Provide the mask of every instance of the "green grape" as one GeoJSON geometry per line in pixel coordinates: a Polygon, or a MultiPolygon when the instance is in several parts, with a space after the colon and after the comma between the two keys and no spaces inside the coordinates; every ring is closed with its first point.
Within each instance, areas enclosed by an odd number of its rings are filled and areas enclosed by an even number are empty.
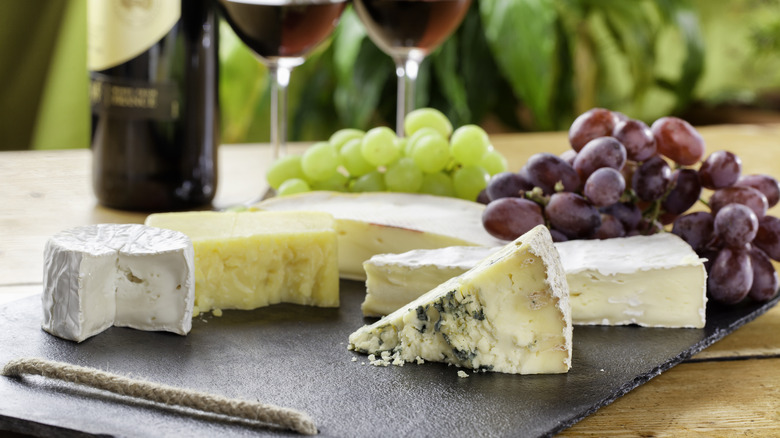
{"type": "Polygon", "coordinates": [[[278,189],[283,182],[289,179],[296,178],[305,178],[301,164],[302,157],[298,155],[288,155],[278,159],[271,164],[266,174],[267,181],[272,188],[278,189]]]}
{"type": "Polygon", "coordinates": [[[384,127],[377,127],[369,130],[362,139],[361,148],[362,154],[366,161],[375,166],[381,166],[386,165],[394,161],[400,154],[396,141],[396,135],[390,128],[384,127]]]}
{"type": "Polygon", "coordinates": [[[412,156],[415,144],[422,138],[427,136],[432,135],[439,137],[444,138],[438,131],[432,128],[428,127],[424,127],[419,129],[413,134],[407,138],[405,150],[405,156],[412,156]]]}
{"type": "Polygon", "coordinates": [[[458,169],[453,173],[453,185],[456,196],[460,198],[472,201],[476,201],[477,197],[481,190],[485,189],[490,178],[489,172],[480,166],[465,166],[458,169]]]}
{"type": "Polygon", "coordinates": [[[455,160],[464,165],[477,165],[488,150],[490,145],[489,139],[487,133],[480,127],[476,125],[464,125],[455,130],[450,139],[450,151],[455,160]]]}
{"type": "Polygon", "coordinates": [[[379,192],[386,190],[383,174],[378,171],[374,171],[361,176],[353,181],[350,188],[352,192],[379,192]]]}
{"type": "Polygon", "coordinates": [[[311,186],[312,190],[334,191],[343,192],[347,190],[349,179],[347,176],[337,171],[336,174],[330,178],[326,180],[312,182],[311,186]]]}
{"type": "Polygon", "coordinates": [[[293,178],[283,182],[277,191],[278,196],[284,196],[299,193],[307,192],[311,190],[310,186],[308,184],[305,180],[298,178],[293,178]]]}
{"type": "Polygon", "coordinates": [[[420,193],[442,196],[455,197],[455,193],[452,180],[448,175],[443,172],[432,173],[424,174],[422,184],[419,190],[420,193]]]}
{"type": "Polygon", "coordinates": [[[438,131],[444,138],[449,138],[453,131],[452,125],[448,118],[440,111],[433,108],[423,108],[414,110],[407,114],[404,120],[404,129],[406,136],[410,136],[423,127],[429,127],[438,131]]]}
{"type": "Polygon", "coordinates": [[[508,164],[506,158],[497,151],[491,148],[489,148],[480,161],[478,165],[488,171],[491,176],[508,170],[508,164]]]}
{"type": "Polygon", "coordinates": [[[417,192],[422,184],[423,178],[423,172],[418,168],[413,159],[405,157],[400,159],[396,162],[390,165],[384,175],[384,179],[387,190],[395,192],[404,192],[413,193],[417,192]]]}
{"type": "Polygon", "coordinates": [[[362,154],[361,147],[362,143],[362,139],[351,139],[341,149],[339,153],[343,166],[351,176],[358,177],[366,174],[376,169],[376,167],[366,161],[362,154]]]}
{"type": "Polygon", "coordinates": [[[308,148],[302,157],[301,164],[306,179],[310,181],[321,181],[326,180],[334,176],[340,163],[339,156],[334,147],[329,142],[318,142],[308,148]]]}
{"type": "Polygon", "coordinates": [[[407,138],[403,137],[396,137],[395,143],[397,148],[399,152],[399,157],[406,156],[407,156],[407,151],[408,145],[409,143],[407,138]]]}
{"type": "Polygon", "coordinates": [[[426,135],[416,140],[413,147],[411,156],[415,163],[423,172],[432,173],[441,171],[450,162],[450,150],[448,141],[442,136],[436,134],[434,135],[426,135]]]}
{"type": "Polygon", "coordinates": [[[328,141],[338,152],[344,147],[348,141],[355,139],[361,139],[365,134],[363,130],[347,128],[349,129],[342,129],[335,132],[331,135],[328,141]]]}

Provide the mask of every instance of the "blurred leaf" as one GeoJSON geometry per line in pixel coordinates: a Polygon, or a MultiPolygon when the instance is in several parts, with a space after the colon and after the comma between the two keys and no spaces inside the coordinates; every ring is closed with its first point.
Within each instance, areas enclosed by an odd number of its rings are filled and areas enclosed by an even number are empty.
{"type": "MultiPolygon", "coordinates": [[[[261,118],[257,116],[258,106],[266,90],[268,81],[267,71],[260,63],[252,53],[241,41],[225,21],[221,19],[220,26],[220,90],[222,137],[222,143],[247,142],[250,138],[250,129],[258,130],[255,121],[261,118]]],[[[263,132],[268,133],[267,122],[263,132]]]]}
{"type": "Polygon", "coordinates": [[[343,126],[359,128],[366,128],[374,116],[383,89],[383,85],[394,71],[392,61],[367,38],[362,24],[352,9],[348,8],[343,14],[338,28],[334,36],[333,45],[334,67],[336,74],[336,86],[334,94],[334,103],[336,111],[343,126]]]}
{"type": "Polygon", "coordinates": [[[515,92],[532,113],[538,128],[543,130],[555,128],[554,118],[550,111],[555,82],[554,71],[556,41],[558,37],[556,30],[557,12],[552,0],[525,0],[519,1],[481,0],[479,4],[486,37],[497,64],[515,92]]]}

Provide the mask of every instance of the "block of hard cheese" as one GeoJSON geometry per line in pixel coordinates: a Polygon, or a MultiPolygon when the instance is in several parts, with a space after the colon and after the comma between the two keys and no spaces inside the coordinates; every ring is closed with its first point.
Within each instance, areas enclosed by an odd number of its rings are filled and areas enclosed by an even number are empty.
{"type": "Polygon", "coordinates": [[[184,335],[191,330],[194,291],[193,248],[190,239],[182,233],[135,224],[98,224],[65,230],[51,237],[47,242],[44,253],[44,271],[42,300],[43,310],[42,328],[51,334],[67,339],[80,342],[114,325],[154,331],[168,331],[184,335]]]}
{"type": "Polygon", "coordinates": [[[572,328],[567,286],[562,267],[548,230],[540,225],[494,253],[465,273],[449,280],[373,324],[362,327],[349,337],[349,348],[360,352],[394,358],[393,362],[422,360],[444,362],[468,368],[519,374],[566,373],[571,367],[572,328]]]}
{"type": "MultiPolygon", "coordinates": [[[[706,297],[706,272],[703,262],[685,242],[671,233],[661,233],[649,236],[637,236],[604,240],[579,240],[556,243],[570,288],[573,323],[583,325],[621,325],[634,324],[653,327],[684,327],[701,328],[705,325],[706,297]]],[[[439,249],[410,251],[406,253],[377,255],[365,262],[367,294],[362,309],[365,316],[381,316],[393,311],[440,283],[468,270],[497,249],[464,246],[439,249]]]]}
{"type": "Polygon", "coordinates": [[[195,314],[220,309],[242,309],[247,310],[278,303],[287,303],[325,307],[338,307],[339,299],[337,240],[332,215],[320,212],[210,212],[155,213],[147,217],[145,224],[180,231],[192,238],[195,254],[195,314]]]}

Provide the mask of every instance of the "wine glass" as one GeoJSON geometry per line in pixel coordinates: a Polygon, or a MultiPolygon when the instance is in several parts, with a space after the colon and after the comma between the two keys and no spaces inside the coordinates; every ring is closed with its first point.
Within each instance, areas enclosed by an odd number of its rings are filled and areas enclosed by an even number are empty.
{"type": "Polygon", "coordinates": [[[287,89],[293,68],[303,64],[308,53],[329,36],[337,24],[348,0],[219,0],[223,15],[237,35],[254,53],[267,68],[271,79],[271,140],[274,160],[286,153],[287,119],[287,89]]]}
{"type": "Polygon", "coordinates": [[[426,56],[448,38],[464,19],[472,0],[354,0],[354,6],[371,39],[382,51],[391,56],[395,64],[398,81],[396,123],[396,135],[404,136],[403,122],[407,113],[414,109],[414,89],[420,64],[426,56]]]}

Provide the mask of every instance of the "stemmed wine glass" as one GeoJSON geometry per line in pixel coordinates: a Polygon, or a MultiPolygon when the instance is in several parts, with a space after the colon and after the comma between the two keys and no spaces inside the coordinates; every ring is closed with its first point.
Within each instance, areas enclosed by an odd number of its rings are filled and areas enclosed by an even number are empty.
{"type": "Polygon", "coordinates": [[[287,88],[293,68],[303,64],[308,53],[329,36],[337,24],[348,0],[219,0],[223,15],[241,40],[251,49],[262,63],[267,66],[271,81],[271,137],[274,159],[286,153],[287,119],[287,88]]]}
{"type": "Polygon", "coordinates": [[[396,75],[398,79],[396,125],[396,135],[404,136],[403,122],[406,114],[414,108],[414,89],[420,64],[426,56],[448,38],[464,19],[472,0],[354,0],[355,9],[373,42],[384,52],[392,57],[396,66],[396,75]]]}

